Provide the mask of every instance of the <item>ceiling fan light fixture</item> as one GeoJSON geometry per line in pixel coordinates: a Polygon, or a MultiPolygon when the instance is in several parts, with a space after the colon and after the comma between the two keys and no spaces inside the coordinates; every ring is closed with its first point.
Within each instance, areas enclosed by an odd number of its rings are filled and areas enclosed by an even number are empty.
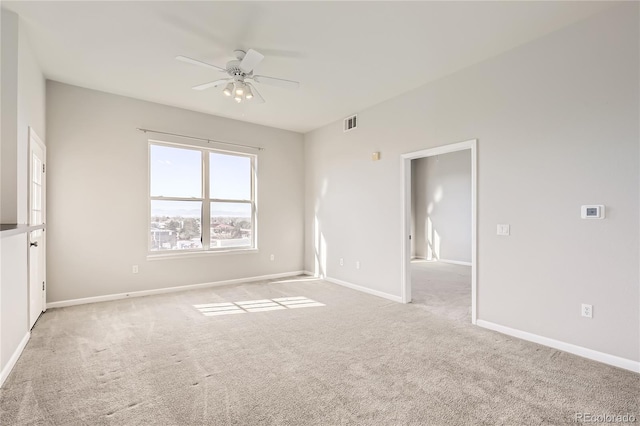
{"type": "Polygon", "coordinates": [[[231,96],[231,95],[233,92],[234,86],[232,82],[228,83],[223,91],[223,94],[226,96],[231,96]]]}
{"type": "Polygon", "coordinates": [[[245,99],[249,100],[253,98],[253,94],[251,90],[250,86],[247,85],[245,88],[245,99]]]}
{"type": "Polygon", "coordinates": [[[242,99],[241,95],[236,95],[234,98],[234,100],[238,103],[239,103],[243,100],[242,99]]]}
{"type": "Polygon", "coordinates": [[[244,85],[242,82],[238,82],[235,87],[235,94],[239,96],[243,96],[244,92],[244,85]]]}

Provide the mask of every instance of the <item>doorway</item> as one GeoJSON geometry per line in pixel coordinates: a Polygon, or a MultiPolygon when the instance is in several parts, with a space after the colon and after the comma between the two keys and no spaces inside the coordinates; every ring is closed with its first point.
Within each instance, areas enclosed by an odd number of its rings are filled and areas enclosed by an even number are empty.
{"type": "MultiPolygon", "coordinates": [[[[429,297],[437,309],[447,309],[447,303],[442,303],[436,307],[435,298],[445,293],[451,300],[448,308],[461,309],[457,304],[471,293],[471,321],[474,325],[477,319],[476,228],[476,176],[477,140],[462,142],[409,153],[402,155],[402,239],[402,263],[401,294],[403,303],[412,302],[412,279],[415,274],[416,281],[424,280],[427,275],[439,281],[440,288],[433,287],[428,291],[415,292],[416,300],[429,297]],[[431,198],[424,209],[429,211],[420,216],[424,230],[416,225],[416,203],[411,203],[415,199],[416,185],[412,185],[412,175],[415,179],[418,170],[424,171],[431,164],[430,171],[436,170],[439,156],[460,162],[464,157],[470,164],[470,173],[471,187],[465,196],[470,198],[470,220],[470,226],[463,230],[466,234],[467,242],[457,245],[452,243],[447,246],[442,236],[447,233],[447,243],[455,239],[455,233],[461,234],[460,225],[448,224],[452,216],[451,212],[441,216],[446,221],[441,221],[436,230],[433,222],[437,217],[434,210],[436,204],[443,199],[442,187],[434,186],[428,190],[431,198]],[[449,281],[449,287],[441,286],[445,281],[449,281]],[[459,155],[443,156],[459,152],[459,155]],[[468,249],[470,253],[464,254],[468,249]],[[470,242],[468,237],[470,231],[470,242]]],[[[452,196],[451,190],[448,194],[450,200],[452,196]]],[[[466,307],[468,319],[468,301],[466,307]]],[[[443,208],[444,203],[437,207],[443,208]]]]}
{"type": "Polygon", "coordinates": [[[29,128],[29,217],[29,246],[28,253],[29,275],[29,329],[33,327],[39,317],[46,308],[46,290],[45,286],[46,266],[45,227],[46,186],[45,171],[46,148],[44,144],[32,128],[29,128]]]}

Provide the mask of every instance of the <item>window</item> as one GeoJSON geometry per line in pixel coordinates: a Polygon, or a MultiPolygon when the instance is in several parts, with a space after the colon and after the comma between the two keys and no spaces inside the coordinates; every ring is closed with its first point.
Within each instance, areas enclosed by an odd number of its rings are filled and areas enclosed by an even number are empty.
{"type": "Polygon", "coordinates": [[[204,148],[156,142],[150,142],[150,231],[149,252],[196,252],[256,249],[255,238],[256,209],[255,204],[255,170],[256,156],[248,154],[213,150],[204,148]]]}

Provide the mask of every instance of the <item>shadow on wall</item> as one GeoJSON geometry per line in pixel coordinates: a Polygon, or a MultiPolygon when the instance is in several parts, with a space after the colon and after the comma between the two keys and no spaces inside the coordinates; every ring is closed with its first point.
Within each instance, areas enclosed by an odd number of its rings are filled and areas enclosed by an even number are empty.
{"type": "Polygon", "coordinates": [[[328,180],[324,179],[321,186],[320,196],[316,201],[313,232],[314,238],[314,268],[313,273],[315,277],[326,278],[327,268],[327,247],[326,240],[321,230],[320,223],[318,217],[318,212],[321,199],[325,197],[328,189],[328,180]]]}
{"type": "Polygon", "coordinates": [[[325,238],[321,231],[317,215],[314,215],[314,275],[321,278],[326,278],[326,273],[327,246],[325,238]]]}
{"type": "Polygon", "coordinates": [[[434,229],[431,215],[436,208],[436,206],[442,199],[444,195],[444,191],[441,185],[438,185],[434,194],[433,200],[428,203],[427,210],[426,225],[425,229],[427,232],[426,238],[427,246],[427,251],[426,260],[440,260],[440,235],[436,229],[434,229]]]}
{"type": "Polygon", "coordinates": [[[440,236],[437,231],[433,227],[432,221],[430,216],[428,216],[427,219],[426,229],[427,233],[426,238],[427,243],[427,247],[426,260],[440,260],[440,236]]]}

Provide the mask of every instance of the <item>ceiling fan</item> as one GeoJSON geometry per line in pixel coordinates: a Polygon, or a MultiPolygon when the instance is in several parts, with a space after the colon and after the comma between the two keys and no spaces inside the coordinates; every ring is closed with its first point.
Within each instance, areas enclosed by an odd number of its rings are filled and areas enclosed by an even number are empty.
{"type": "Polygon", "coordinates": [[[176,60],[216,70],[216,71],[226,73],[228,77],[202,84],[193,87],[194,90],[202,90],[225,85],[223,92],[225,96],[232,97],[238,103],[248,100],[259,103],[266,102],[256,89],[252,82],[266,84],[291,89],[298,89],[300,82],[253,74],[254,68],[264,59],[264,55],[250,48],[247,52],[240,50],[235,50],[234,55],[236,59],[227,62],[226,67],[221,67],[184,56],[177,56],[176,60]]]}

